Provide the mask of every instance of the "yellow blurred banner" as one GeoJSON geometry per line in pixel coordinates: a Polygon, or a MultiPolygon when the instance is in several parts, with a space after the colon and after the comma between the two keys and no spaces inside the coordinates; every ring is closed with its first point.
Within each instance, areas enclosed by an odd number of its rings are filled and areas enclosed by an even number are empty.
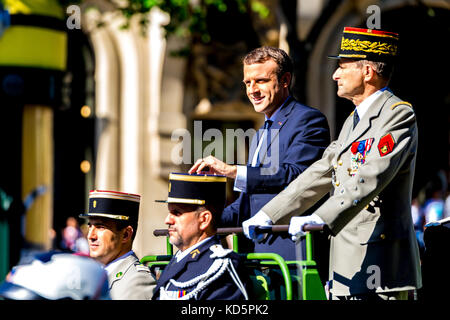
{"type": "Polygon", "coordinates": [[[57,0],[2,0],[3,4],[8,10],[10,14],[32,14],[41,15],[63,19],[65,15],[62,7],[57,0]]]}
{"type": "Polygon", "coordinates": [[[0,66],[10,66],[33,67],[54,69],[61,70],[65,70],[66,66],[67,48],[67,34],[64,32],[47,29],[31,26],[12,26],[8,28],[0,39],[0,66]]]}
{"type": "Polygon", "coordinates": [[[4,32],[0,39],[0,66],[12,66],[29,67],[60,70],[65,70],[67,57],[67,35],[64,28],[65,13],[62,7],[57,0],[2,0],[11,17],[11,24],[4,32]]]}

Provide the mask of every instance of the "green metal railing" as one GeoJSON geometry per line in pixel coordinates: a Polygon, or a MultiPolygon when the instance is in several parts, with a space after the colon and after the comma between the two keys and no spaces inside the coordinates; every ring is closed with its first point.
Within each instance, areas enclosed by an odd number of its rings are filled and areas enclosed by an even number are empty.
{"type": "Polygon", "coordinates": [[[280,268],[285,283],[286,293],[286,300],[292,300],[293,296],[292,285],[292,281],[288,267],[285,260],[279,255],[274,253],[248,253],[245,257],[249,260],[273,260],[271,261],[261,261],[260,263],[263,265],[269,265],[273,264],[272,261],[276,263],[280,268]]]}
{"type": "MultiPolygon", "coordinates": [[[[260,265],[271,266],[276,265],[280,270],[285,284],[286,300],[293,300],[294,296],[293,289],[293,280],[298,282],[302,290],[300,293],[302,299],[311,300],[326,300],[326,296],[318,274],[316,263],[313,259],[313,254],[312,235],[308,232],[305,237],[306,253],[306,259],[301,261],[285,261],[280,255],[273,253],[252,253],[242,254],[249,262],[256,260],[260,265]],[[293,266],[298,270],[300,270],[299,274],[295,275],[293,279],[289,267],[293,266]]],[[[167,229],[154,230],[154,236],[167,236],[167,255],[155,256],[146,256],[141,259],[141,263],[150,263],[151,266],[167,264],[173,254],[173,247],[169,241],[167,229]]],[[[233,250],[239,254],[238,234],[243,232],[242,228],[237,227],[235,228],[219,228],[216,234],[223,235],[233,234],[232,240],[233,250]]],[[[269,232],[287,232],[289,225],[279,225],[269,227],[269,232]]],[[[303,231],[322,231],[323,225],[315,226],[306,225],[303,231]]],[[[263,233],[268,231],[267,228],[263,233]]]]}

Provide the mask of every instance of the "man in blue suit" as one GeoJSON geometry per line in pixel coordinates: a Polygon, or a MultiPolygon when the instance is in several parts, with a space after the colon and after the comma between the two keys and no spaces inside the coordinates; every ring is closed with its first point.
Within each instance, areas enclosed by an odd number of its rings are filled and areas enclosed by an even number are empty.
{"type": "MultiPolygon", "coordinates": [[[[325,116],[318,110],[299,103],[290,95],[290,87],[292,79],[293,67],[292,61],[285,51],[271,47],[260,47],[247,54],[243,61],[243,82],[246,88],[247,96],[257,112],[264,113],[266,119],[265,124],[254,137],[250,147],[249,158],[246,166],[232,165],[227,164],[212,156],[200,159],[190,168],[189,173],[198,173],[203,172],[224,175],[235,180],[234,190],[240,192],[239,198],[225,209],[222,216],[221,226],[240,226],[245,221],[252,217],[268,202],[280,192],[304,170],[321,157],[330,140],[329,128],[325,116]]],[[[254,252],[274,252],[279,254],[287,260],[295,260],[295,254],[294,245],[287,234],[272,234],[258,242],[254,243],[254,252]]]]}

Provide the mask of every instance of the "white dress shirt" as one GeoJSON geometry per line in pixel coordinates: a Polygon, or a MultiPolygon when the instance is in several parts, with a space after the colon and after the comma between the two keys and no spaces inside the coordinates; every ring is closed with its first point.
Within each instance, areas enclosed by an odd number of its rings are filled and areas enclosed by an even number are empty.
{"type": "MultiPolygon", "coordinates": [[[[237,165],[237,170],[235,182],[234,187],[234,191],[240,192],[244,192],[246,191],[247,181],[247,166],[239,165],[237,165]]],[[[253,167],[253,165],[256,161],[256,159],[259,155],[259,151],[261,147],[263,141],[266,134],[268,134],[267,130],[264,130],[263,134],[261,134],[261,138],[259,140],[258,145],[256,149],[251,162],[253,167]]],[[[273,122],[276,118],[276,117],[280,110],[289,99],[290,95],[283,103],[274,113],[270,118],[265,117],[265,121],[270,120],[273,122]]]]}

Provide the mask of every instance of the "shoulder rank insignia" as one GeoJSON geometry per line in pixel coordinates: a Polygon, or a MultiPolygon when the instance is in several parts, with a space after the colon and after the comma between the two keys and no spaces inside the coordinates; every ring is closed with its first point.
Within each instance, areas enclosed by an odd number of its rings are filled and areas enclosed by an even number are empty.
{"type": "Polygon", "coordinates": [[[369,139],[353,142],[351,148],[352,155],[351,160],[351,167],[348,171],[350,176],[354,176],[358,170],[361,165],[365,163],[366,157],[370,151],[374,138],[369,139]]]}
{"type": "Polygon", "coordinates": [[[190,252],[192,260],[193,259],[194,259],[197,254],[200,254],[200,251],[197,249],[194,250],[190,252]]]}
{"type": "Polygon", "coordinates": [[[412,108],[412,104],[408,102],[404,101],[400,101],[402,102],[398,102],[394,104],[390,107],[392,111],[395,108],[400,105],[406,105],[412,108]]]}
{"type": "Polygon", "coordinates": [[[149,268],[146,266],[142,264],[136,264],[135,267],[137,271],[146,272],[150,272],[149,268]]]}
{"type": "Polygon", "coordinates": [[[393,138],[391,134],[389,134],[391,133],[387,134],[381,138],[378,144],[378,149],[381,157],[382,157],[390,153],[393,149],[395,145],[394,139],[393,138]]]}

